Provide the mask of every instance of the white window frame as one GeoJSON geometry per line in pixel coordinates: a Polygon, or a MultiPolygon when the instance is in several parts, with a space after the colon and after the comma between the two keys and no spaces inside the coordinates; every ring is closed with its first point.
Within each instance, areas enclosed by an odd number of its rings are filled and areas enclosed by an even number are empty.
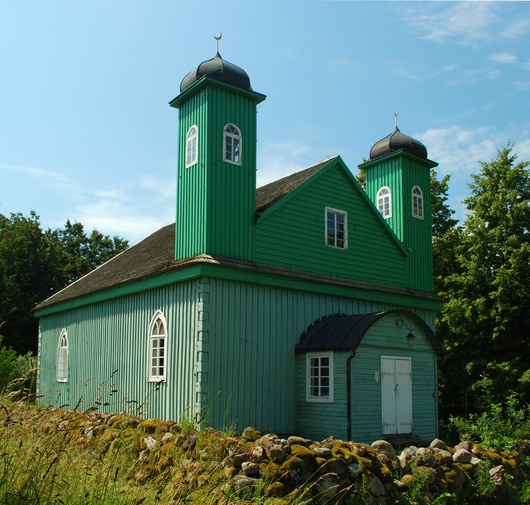
{"type": "Polygon", "coordinates": [[[198,159],[198,128],[196,125],[192,125],[189,129],[186,135],[185,163],[185,168],[188,168],[196,164],[198,159]]]}
{"type": "Polygon", "coordinates": [[[419,186],[415,185],[412,189],[411,196],[412,194],[412,217],[423,220],[424,218],[423,192],[419,186]]]}
{"type": "Polygon", "coordinates": [[[338,249],[348,249],[348,216],[346,211],[336,209],[329,207],[325,207],[325,245],[338,249]],[[337,226],[337,216],[343,216],[343,228],[342,232],[343,236],[341,240],[340,236],[340,231],[337,226]],[[332,222],[330,219],[330,215],[335,217],[332,222]],[[340,241],[342,241],[342,245],[340,245],[340,241]]]}
{"type": "Polygon", "coordinates": [[[240,128],[236,125],[232,123],[225,124],[223,131],[223,161],[240,166],[242,163],[242,137],[240,128]]]}
{"type": "Polygon", "coordinates": [[[377,195],[377,207],[383,218],[387,219],[392,217],[392,191],[388,186],[384,186],[379,189],[377,195]]]}
{"type": "Polygon", "coordinates": [[[332,351],[326,352],[314,352],[306,353],[306,402],[325,403],[334,403],[334,373],[333,360],[334,356],[332,351]],[[323,368],[328,368],[328,375],[322,375],[323,368]],[[327,367],[322,362],[323,358],[327,360],[327,367]],[[322,383],[323,379],[327,379],[327,383],[322,383]]]}
{"type": "Polygon", "coordinates": [[[161,310],[157,310],[151,319],[148,332],[148,351],[147,378],[148,382],[162,382],[166,380],[168,368],[168,333],[167,322],[161,310]],[[160,327],[159,322],[162,326],[166,333],[158,333],[160,327]]]}
{"type": "Polygon", "coordinates": [[[64,383],[68,382],[68,362],[69,346],[68,337],[66,329],[62,329],[58,339],[57,345],[56,362],[56,381],[64,383]]]}

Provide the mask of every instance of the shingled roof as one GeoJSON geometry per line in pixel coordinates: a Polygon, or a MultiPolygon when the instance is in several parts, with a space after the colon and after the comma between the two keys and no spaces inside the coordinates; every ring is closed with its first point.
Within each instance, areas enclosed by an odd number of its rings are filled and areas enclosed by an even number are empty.
{"type": "MultiPolygon", "coordinates": [[[[185,260],[177,262],[174,260],[175,224],[171,224],[163,227],[135,245],[129,248],[37,305],[34,310],[42,309],[56,304],[103,291],[163,273],[170,269],[174,269],[189,265],[191,261],[185,260]]],[[[256,214],[261,214],[268,208],[275,204],[327,164],[331,160],[326,160],[301,171],[275,181],[257,189],[256,194],[256,214]]],[[[206,255],[201,259],[206,261],[206,255]]]]}
{"type": "Polygon", "coordinates": [[[329,163],[334,157],[320,162],[305,169],[268,184],[262,187],[257,189],[256,196],[256,213],[259,215],[276,203],[296,188],[329,163]]]}

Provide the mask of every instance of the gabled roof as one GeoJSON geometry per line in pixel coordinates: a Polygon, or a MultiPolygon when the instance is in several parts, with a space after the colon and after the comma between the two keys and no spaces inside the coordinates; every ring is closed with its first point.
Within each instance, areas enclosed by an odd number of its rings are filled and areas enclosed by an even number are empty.
{"type": "Polygon", "coordinates": [[[256,213],[259,215],[276,203],[320,170],[336,157],[318,163],[301,171],[295,173],[261,187],[257,189],[256,196],[256,213]]]}
{"type": "MultiPolygon", "coordinates": [[[[379,286],[351,279],[341,279],[309,272],[297,271],[276,266],[259,264],[235,259],[214,257],[205,254],[179,261],[174,260],[175,234],[175,223],[161,228],[139,242],[40,303],[34,309],[38,311],[62,303],[117,288],[180,269],[199,264],[215,264],[254,272],[269,273],[273,275],[310,282],[326,283],[356,289],[378,291],[399,296],[408,296],[435,301],[440,301],[434,294],[385,285],[379,286]]],[[[258,216],[269,209],[272,211],[307,181],[327,166],[330,166],[338,160],[342,164],[340,157],[336,156],[257,189],[255,211],[258,216]]],[[[388,233],[393,237],[396,244],[401,246],[395,237],[388,228],[388,233]]],[[[369,198],[360,190],[367,202],[369,198]]],[[[379,213],[374,214],[382,219],[379,213]]]]}
{"type": "Polygon", "coordinates": [[[161,273],[170,266],[174,259],[175,225],[171,224],[156,231],[140,242],[117,255],[105,263],[74,282],[37,305],[36,310],[55,304],[135,281],[161,273]]]}
{"type": "MultiPolygon", "coordinates": [[[[40,303],[34,308],[38,310],[59,303],[113,288],[163,273],[168,270],[188,265],[189,261],[174,262],[175,234],[175,224],[170,224],[163,227],[139,242],[40,303]]],[[[271,207],[327,164],[331,160],[327,160],[257,189],[256,194],[256,210],[258,214],[271,207]]]]}

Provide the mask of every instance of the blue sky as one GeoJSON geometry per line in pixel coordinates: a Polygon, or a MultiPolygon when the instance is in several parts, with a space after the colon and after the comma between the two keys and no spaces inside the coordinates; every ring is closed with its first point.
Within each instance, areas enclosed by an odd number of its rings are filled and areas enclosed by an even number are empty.
{"type": "Polygon", "coordinates": [[[438,175],[451,174],[450,203],[461,221],[471,173],[479,172],[478,160],[489,161],[510,141],[520,160],[530,160],[530,2],[480,2],[226,1],[220,2],[134,1],[36,1],[2,2],[0,6],[0,213],[37,211],[44,228],[61,228],[68,219],[83,223],[85,227],[128,239],[132,244],[163,225],[174,221],[178,112],[167,105],[178,93],[180,82],[189,71],[216,53],[214,36],[221,32],[220,55],[248,71],[254,90],[268,96],[258,109],[258,186],[294,172],[339,153],[354,174],[374,143],[394,130],[394,112],[399,111],[399,129],[425,143],[431,160],[439,162],[438,175]]]}

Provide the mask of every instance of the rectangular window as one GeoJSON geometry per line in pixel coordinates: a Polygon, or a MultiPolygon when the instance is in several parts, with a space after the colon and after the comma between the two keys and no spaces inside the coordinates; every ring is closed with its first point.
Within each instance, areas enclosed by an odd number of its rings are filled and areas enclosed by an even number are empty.
{"type": "Polygon", "coordinates": [[[326,208],[326,245],[337,248],[343,249],[347,248],[347,212],[326,208]]]}
{"type": "Polygon", "coordinates": [[[328,353],[318,353],[320,354],[308,353],[306,356],[306,365],[307,369],[306,378],[307,382],[306,395],[306,401],[310,402],[333,403],[333,353],[328,353]]]}
{"type": "Polygon", "coordinates": [[[165,338],[153,338],[151,342],[152,345],[151,350],[151,361],[150,380],[157,380],[165,378],[165,338]]]}

